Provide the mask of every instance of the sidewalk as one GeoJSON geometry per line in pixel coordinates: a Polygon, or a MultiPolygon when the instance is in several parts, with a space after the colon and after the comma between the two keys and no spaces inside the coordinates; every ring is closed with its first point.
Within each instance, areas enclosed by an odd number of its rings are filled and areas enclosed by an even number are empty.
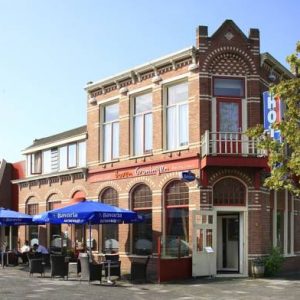
{"type": "Polygon", "coordinates": [[[87,282],[82,282],[74,276],[66,280],[57,278],[51,279],[48,272],[44,278],[37,274],[30,278],[27,267],[7,267],[0,270],[0,300],[7,300],[30,299],[68,300],[87,299],[91,300],[98,299],[120,299],[124,300],[143,299],[179,299],[183,300],[196,299],[208,300],[217,299],[253,299],[257,300],[270,299],[285,299],[289,300],[300,299],[300,274],[279,278],[270,279],[264,278],[260,279],[242,278],[231,279],[227,278],[207,279],[193,279],[179,282],[159,284],[148,283],[146,284],[135,284],[125,281],[117,281],[115,286],[101,285],[97,282],[93,282],[90,286],[87,282]]]}

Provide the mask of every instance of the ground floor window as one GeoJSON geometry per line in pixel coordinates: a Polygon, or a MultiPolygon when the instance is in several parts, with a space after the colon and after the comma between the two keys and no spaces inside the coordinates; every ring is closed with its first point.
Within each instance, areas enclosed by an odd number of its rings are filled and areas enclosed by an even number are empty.
{"type": "Polygon", "coordinates": [[[143,255],[147,255],[152,253],[153,249],[152,224],[152,192],[148,186],[144,184],[140,184],[134,188],[131,195],[132,209],[139,214],[144,216],[145,220],[144,222],[135,224],[132,225],[132,250],[133,254],[143,255]]]}
{"type": "Polygon", "coordinates": [[[188,186],[184,183],[180,181],[173,181],[166,187],[165,192],[165,254],[169,256],[185,256],[189,255],[189,210],[188,206],[189,200],[189,193],[188,186]]]}
{"type": "MultiPolygon", "coordinates": [[[[99,226],[101,232],[101,227],[102,229],[102,236],[98,238],[103,241],[102,242],[102,249],[98,249],[105,253],[115,253],[119,251],[119,225],[117,224],[104,224],[99,226]]],[[[118,194],[116,190],[112,188],[107,188],[100,194],[99,199],[99,201],[103,202],[103,203],[119,207],[118,198],[118,194]]]]}
{"type": "MultiPolygon", "coordinates": [[[[29,225],[31,226],[27,226],[26,239],[29,241],[30,245],[31,246],[32,246],[39,243],[38,236],[38,225],[29,225]]],[[[34,200],[33,199],[29,199],[27,203],[27,207],[26,208],[27,214],[31,215],[35,215],[38,214],[38,203],[30,203],[34,200]]]]}

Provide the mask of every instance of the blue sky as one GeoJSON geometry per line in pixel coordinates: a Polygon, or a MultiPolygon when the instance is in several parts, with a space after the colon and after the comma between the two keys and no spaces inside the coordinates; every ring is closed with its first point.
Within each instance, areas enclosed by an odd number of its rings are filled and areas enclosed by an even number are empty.
{"type": "Polygon", "coordinates": [[[205,0],[116,0],[112,1],[96,0],[0,0],[0,157],[12,162],[23,159],[20,151],[32,143],[33,139],[47,136],[86,124],[86,95],[83,88],[88,81],[96,81],[106,77],[159,57],[195,44],[195,30],[198,25],[207,25],[210,35],[227,19],[232,19],[247,36],[250,28],[259,28],[261,36],[261,52],[269,52],[278,60],[285,65],[285,57],[294,51],[296,41],[300,39],[299,33],[300,23],[300,1],[296,0],[277,1],[261,0],[205,0]]]}

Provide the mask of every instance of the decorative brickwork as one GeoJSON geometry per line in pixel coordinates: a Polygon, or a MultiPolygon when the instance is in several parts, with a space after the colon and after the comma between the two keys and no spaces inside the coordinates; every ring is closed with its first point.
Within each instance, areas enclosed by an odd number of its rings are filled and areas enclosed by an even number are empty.
{"type": "Polygon", "coordinates": [[[242,57],[234,53],[224,53],[217,56],[212,60],[210,65],[209,68],[209,73],[216,75],[234,75],[245,76],[250,74],[250,70],[249,67],[242,57]]]}
{"type": "Polygon", "coordinates": [[[209,54],[207,56],[204,62],[203,63],[203,67],[202,72],[213,71],[212,67],[216,64],[216,60],[220,65],[220,59],[223,60],[223,64],[225,63],[230,64],[230,62],[224,61],[225,56],[226,57],[230,57],[230,61],[234,61],[239,64],[233,66],[236,68],[240,68],[241,64],[243,66],[247,66],[246,69],[246,74],[257,74],[257,72],[254,61],[253,60],[247,53],[239,48],[232,46],[224,46],[214,50],[209,54]]]}
{"type": "Polygon", "coordinates": [[[212,186],[215,182],[221,178],[225,177],[229,177],[231,176],[239,179],[245,182],[248,187],[252,187],[253,185],[253,180],[248,175],[241,171],[237,169],[227,169],[221,168],[223,169],[220,169],[216,172],[211,175],[209,179],[209,185],[212,186]]]}

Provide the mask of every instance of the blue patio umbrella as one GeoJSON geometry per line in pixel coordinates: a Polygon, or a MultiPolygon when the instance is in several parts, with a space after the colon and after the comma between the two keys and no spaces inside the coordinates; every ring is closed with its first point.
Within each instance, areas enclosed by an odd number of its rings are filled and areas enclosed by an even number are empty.
{"type": "Polygon", "coordinates": [[[37,223],[65,224],[88,224],[92,225],[97,224],[109,224],[132,223],[143,222],[143,217],[139,215],[135,212],[106,204],[98,202],[85,200],[81,202],[56,209],[42,213],[33,217],[33,221],[37,223]]]}
{"type": "Polygon", "coordinates": [[[8,226],[27,225],[34,224],[32,220],[32,216],[19,212],[4,208],[0,208],[0,226],[8,226]]]}
{"type": "MultiPolygon", "coordinates": [[[[32,216],[22,213],[1,207],[0,210],[0,226],[9,226],[28,225],[33,224],[32,220],[32,216]]],[[[5,256],[3,256],[5,249],[1,249],[1,259],[2,267],[4,267],[3,258],[5,256]]],[[[1,236],[2,234],[2,229],[1,231],[1,236]]],[[[1,238],[2,240],[2,235],[1,238]]]]}
{"type": "MultiPolygon", "coordinates": [[[[91,240],[91,225],[100,224],[109,224],[132,223],[138,223],[144,220],[143,216],[139,215],[135,212],[106,204],[99,202],[87,200],[81,202],[56,209],[42,213],[33,217],[33,221],[37,223],[66,224],[88,224],[90,233],[90,242],[91,240]]],[[[91,247],[89,247],[90,251],[91,253],[91,247]]]]}

